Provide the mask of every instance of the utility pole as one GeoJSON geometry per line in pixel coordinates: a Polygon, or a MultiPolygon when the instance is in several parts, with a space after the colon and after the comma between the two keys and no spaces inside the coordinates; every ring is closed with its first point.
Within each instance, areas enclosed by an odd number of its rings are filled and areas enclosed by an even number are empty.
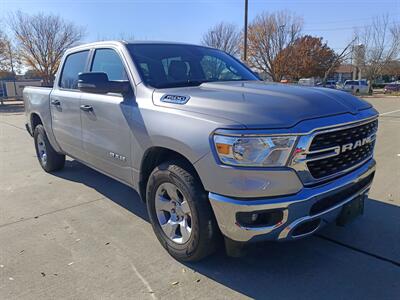
{"type": "Polygon", "coordinates": [[[247,38],[248,20],[248,0],[245,0],[245,6],[244,23],[244,45],[243,58],[246,63],[247,60],[247,38]]]}

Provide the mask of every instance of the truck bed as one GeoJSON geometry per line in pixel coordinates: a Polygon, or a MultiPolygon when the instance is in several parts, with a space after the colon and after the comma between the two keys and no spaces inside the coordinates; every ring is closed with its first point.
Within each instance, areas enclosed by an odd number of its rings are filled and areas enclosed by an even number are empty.
{"type": "Polygon", "coordinates": [[[37,114],[44,123],[51,124],[50,105],[49,106],[50,95],[52,91],[52,88],[44,87],[37,87],[29,86],[24,88],[23,93],[23,97],[25,110],[25,114],[27,118],[27,122],[28,126],[31,126],[31,122],[32,114],[37,114]]]}

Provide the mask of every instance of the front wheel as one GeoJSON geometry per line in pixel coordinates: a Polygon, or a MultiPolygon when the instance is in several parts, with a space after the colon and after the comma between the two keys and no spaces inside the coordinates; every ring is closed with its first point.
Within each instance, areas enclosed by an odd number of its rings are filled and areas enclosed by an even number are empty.
{"type": "Polygon", "coordinates": [[[175,258],[182,261],[197,261],[212,253],[215,249],[220,235],[213,212],[206,193],[201,183],[190,167],[179,161],[174,161],[161,164],[160,166],[156,167],[150,176],[147,188],[147,209],[153,229],[158,239],[164,248],[175,258]]]}
{"type": "Polygon", "coordinates": [[[37,157],[41,166],[46,172],[50,172],[58,170],[63,168],[65,164],[65,155],[57,153],[51,145],[48,139],[45,131],[43,125],[36,125],[34,132],[34,140],[37,157]]]}

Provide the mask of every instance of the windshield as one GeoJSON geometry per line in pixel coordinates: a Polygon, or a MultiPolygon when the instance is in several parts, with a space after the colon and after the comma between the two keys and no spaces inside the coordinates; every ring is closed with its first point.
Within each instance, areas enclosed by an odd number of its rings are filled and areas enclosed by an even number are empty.
{"type": "Polygon", "coordinates": [[[214,49],[198,46],[174,44],[129,44],[127,47],[145,84],[155,88],[163,88],[193,86],[197,86],[204,82],[227,81],[237,81],[260,80],[249,69],[237,60],[224,52],[214,49]]]}

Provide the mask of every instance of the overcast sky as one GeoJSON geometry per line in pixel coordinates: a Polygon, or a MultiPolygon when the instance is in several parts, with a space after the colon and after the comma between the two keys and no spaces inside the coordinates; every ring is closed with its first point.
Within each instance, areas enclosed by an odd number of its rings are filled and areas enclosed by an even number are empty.
{"type": "MultiPolygon", "coordinates": [[[[34,13],[41,12],[57,14],[68,20],[85,27],[87,32],[86,41],[94,41],[98,39],[118,39],[122,36],[126,38],[134,37],[136,39],[175,41],[194,43],[199,43],[203,34],[210,26],[222,21],[233,23],[242,29],[244,14],[244,0],[99,0],[51,0],[40,1],[32,0],[0,0],[0,16],[3,20],[11,12],[18,10],[28,13],[34,13]]],[[[400,22],[400,0],[361,0],[337,0],[333,1],[327,0],[283,0],[279,1],[261,0],[249,0],[249,21],[263,11],[272,12],[280,10],[288,10],[296,13],[304,19],[304,32],[310,34],[324,37],[332,48],[339,51],[351,38],[354,27],[369,24],[375,15],[389,14],[393,22],[400,22]]]]}

